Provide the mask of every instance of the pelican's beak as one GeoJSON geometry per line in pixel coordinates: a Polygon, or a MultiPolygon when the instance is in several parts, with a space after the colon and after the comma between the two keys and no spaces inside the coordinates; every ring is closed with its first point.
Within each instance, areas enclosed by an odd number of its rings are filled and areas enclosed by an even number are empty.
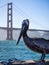
{"type": "Polygon", "coordinates": [[[20,40],[22,35],[23,35],[25,28],[25,26],[22,26],[21,30],[20,35],[19,37],[16,45],[18,45],[18,44],[20,40]]]}

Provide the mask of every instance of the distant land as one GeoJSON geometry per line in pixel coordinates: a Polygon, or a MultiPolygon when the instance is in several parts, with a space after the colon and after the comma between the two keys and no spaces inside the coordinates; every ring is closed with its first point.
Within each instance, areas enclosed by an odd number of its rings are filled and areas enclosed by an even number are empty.
{"type": "MultiPolygon", "coordinates": [[[[44,38],[49,40],[49,31],[47,30],[48,31],[44,30],[44,31],[41,30],[29,29],[27,33],[29,37],[34,38],[34,37],[39,38],[44,38]]],[[[7,28],[5,27],[0,27],[0,40],[6,40],[7,36],[7,28]]],[[[22,29],[18,28],[12,28],[13,32],[13,39],[17,41],[18,37],[19,37],[20,31],[22,29]]],[[[21,38],[21,40],[22,40],[22,39],[21,38]]]]}

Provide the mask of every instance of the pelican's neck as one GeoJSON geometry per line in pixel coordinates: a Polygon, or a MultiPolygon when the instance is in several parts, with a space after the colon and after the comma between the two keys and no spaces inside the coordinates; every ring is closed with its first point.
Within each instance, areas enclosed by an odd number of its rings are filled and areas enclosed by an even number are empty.
{"type": "Polygon", "coordinates": [[[30,48],[31,48],[32,44],[33,46],[31,38],[28,37],[27,32],[24,34],[23,35],[23,39],[26,45],[30,48]]]}
{"type": "Polygon", "coordinates": [[[27,33],[26,31],[24,35],[23,33],[23,39],[26,44],[29,40],[30,42],[30,39],[27,34],[27,33]]]}
{"type": "Polygon", "coordinates": [[[27,32],[26,31],[23,35],[23,38],[27,37],[27,32]]]}

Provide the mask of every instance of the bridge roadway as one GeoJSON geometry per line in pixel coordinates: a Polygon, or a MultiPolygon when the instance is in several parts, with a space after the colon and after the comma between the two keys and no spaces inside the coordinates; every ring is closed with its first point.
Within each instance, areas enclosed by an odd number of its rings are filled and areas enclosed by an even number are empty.
{"type": "MultiPolygon", "coordinates": [[[[47,39],[49,39],[49,31],[47,30],[39,30],[33,29],[29,29],[27,33],[29,37],[30,36],[32,38],[37,37],[41,37],[47,39]]],[[[0,27],[0,40],[6,40],[7,36],[7,27],[0,27]]],[[[12,28],[13,32],[13,40],[17,40],[19,36],[20,32],[21,29],[19,28],[12,28]]],[[[22,38],[21,39],[22,41],[22,38]]]]}

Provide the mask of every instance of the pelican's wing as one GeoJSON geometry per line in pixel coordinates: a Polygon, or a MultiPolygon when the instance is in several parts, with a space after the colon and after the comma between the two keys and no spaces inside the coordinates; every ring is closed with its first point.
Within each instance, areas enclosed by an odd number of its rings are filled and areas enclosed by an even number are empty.
{"type": "Polygon", "coordinates": [[[41,38],[36,38],[38,39],[33,39],[34,44],[39,47],[41,48],[45,48],[49,49],[49,41],[46,40],[41,38]]]}

